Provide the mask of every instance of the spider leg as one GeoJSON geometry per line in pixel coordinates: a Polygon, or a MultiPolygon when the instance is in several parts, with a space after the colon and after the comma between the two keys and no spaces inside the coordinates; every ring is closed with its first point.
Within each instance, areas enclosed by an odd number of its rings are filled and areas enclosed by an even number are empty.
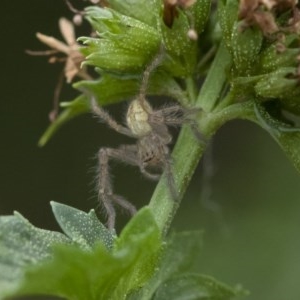
{"type": "Polygon", "coordinates": [[[116,149],[108,148],[101,148],[98,155],[99,163],[98,195],[107,213],[107,225],[110,230],[114,229],[115,224],[116,212],[114,207],[114,203],[120,206],[130,213],[131,215],[135,214],[136,210],[134,206],[124,198],[122,196],[114,194],[112,190],[112,186],[109,174],[109,160],[112,159],[120,161],[127,163],[131,165],[140,166],[139,161],[137,158],[137,145],[123,145],[116,149]]]}
{"type": "Polygon", "coordinates": [[[143,175],[147,178],[151,180],[152,180],[156,181],[160,179],[161,175],[159,174],[155,174],[148,172],[142,164],[140,166],[140,170],[143,175]]]}
{"type": "Polygon", "coordinates": [[[140,103],[141,103],[143,107],[147,99],[145,99],[146,93],[148,87],[151,74],[161,63],[165,55],[165,46],[162,44],[161,44],[156,55],[154,57],[152,61],[148,64],[143,73],[142,81],[141,83],[139,95],[138,100],[139,98],[140,103]]]}
{"type": "Polygon", "coordinates": [[[126,135],[130,137],[135,137],[128,128],[124,126],[119,124],[104,110],[99,106],[96,100],[95,96],[92,95],[91,100],[91,107],[94,114],[98,116],[109,126],[116,131],[122,134],[126,135]]]}
{"type": "Polygon", "coordinates": [[[130,137],[135,137],[130,130],[130,129],[122,125],[117,123],[108,113],[99,106],[96,100],[96,96],[94,95],[89,91],[84,88],[80,88],[81,91],[88,97],[90,97],[91,108],[93,113],[97,116],[99,116],[101,120],[102,120],[109,126],[116,131],[122,134],[126,135],[130,137]]]}
{"type": "Polygon", "coordinates": [[[137,157],[138,157],[138,150],[136,145],[122,145],[117,149],[124,155],[120,155],[117,159],[134,166],[138,166],[140,168],[140,172],[147,178],[151,180],[157,181],[160,177],[162,175],[158,174],[154,174],[147,171],[144,166],[137,157]]]}
{"type": "Polygon", "coordinates": [[[149,118],[149,122],[153,128],[159,124],[164,124],[168,126],[180,126],[184,124],[188,124],[193,132],[193,133],[198,140],[203,142],[205,140],[203,136],[198,127],[197,121],[193,118],[195,114],[197,114],[200,110],[196,108],[189,109],[187,108],[183,108],[181,105],[175,104],[170,106],[162,108],[153,112],[149,118]]]}
{"type": "Polygon", "coordinates": [[[128,201],[122,197],[118,195],[113,195],[112,200],[121,207],[123,208],[130,213],[131,217],[132,216],[136,213],[136,209],[134,205],[133,205],[128,201]]]}
{"type": "Polygon", "coordinates": [[[98,192],[98,196],[102,203],[107,213],[108,218],[107,223],[108,228],[112,231],[115,226],[115,222],[116,214],[115,209],[113,205],[111,197],[112,197],[112,191],[110,178],[109,173],[109,165],[108,167],[109,155],[110,149],[106,148],[101,148],[98,155],[99,159],[99,169],[98,192]]]}
{"type": "Polygon", "coordinates": [[[150,115],[149,122],[159,123],[163,123],[169,126],[173,126],[180,125],[187,123],[191,120],[190,115],[194,114],[198,112],[198,109],[188,109],[184,108],[180,105],[176,104],[170,106],[164,107],[155,111],[150,115]]]}

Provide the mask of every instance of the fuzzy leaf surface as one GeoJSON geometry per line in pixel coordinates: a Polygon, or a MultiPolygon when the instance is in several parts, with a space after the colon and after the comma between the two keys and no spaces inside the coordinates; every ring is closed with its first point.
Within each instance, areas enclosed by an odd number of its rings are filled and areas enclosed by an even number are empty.
{"type": "Polygon", "coordinates": [[[53,244],[71,244],[72,242],[69,238],[58,232],[54,232],[40,229],[35,227],[31,224],[22,216],[19,213],[15,212],[13,216],[1,216],[0,221],[0,299],[7,294],[17,289],[21,282],[23,277],[24,269],[30,266],[35,265],[42,261],[51,257],[53,244]]]}
{"type": "Polygon", "coordinates": [[[154,275],[150,280],[145,287],[131,294],[130,300],[157,300],[170,299],[183,300],[190,299],[223,300],[228,300],[237,295],[238,291],[220,283],[213,278],[189,272],[197,256],[201,253],[202,243],[202,231],[195,231],[193,232],[187,232],[172,234],[166,245],[157,269],[154,275]]]}
{"type": "Polygon", "coordinates": [[[151,26],[155,27],[157,22],[158,13],[160,9],[161,2],[158,0],[130,0],[124,1],[114,0],[110,0],[109,3],[111,8],[126,15],[139,20],[151,26]]]}
{"type": "Polygon", "coordinates": [[[86,46],[81,49],[86,58],[84,64],[86,64],[106,70],[117,72],[125,72],[141,70],[151,59],[158,51],[160,43],[160,35],[156,29],[136,19],[121,14],[113,10],[93,6],[86,9],[87,16],[86,17],[98,34],[100,38],[82,37],[78,39],[86,46]]]}
{"type": "Polygon", "coordinates": [[[300,172],[300,128],[296,128],[292,126],[274,118],[268,113],[262,105],[256,103],[255,110],[256,116],[259,122],[260,126],[266,130],[274,139],[280,146],[285,153],[289,158],[293,164],[296,169],[300,172]]]}
{"type": "Polygon", "coordinates": [[[183,275],[179,275],[166,282],[161,286],[159,288],[154,296],[153,300],[162,300],[166,299],[179,300],[228,300],[236,298],[240,294],[239,291],[229,287],[217,281],[213,278],[207,276],[196,274],[185,274],[183,275]]]}
{"type": "MultiPolygon", "coordinates": [[[[96,220],[93,211],[87,214],[71,207],[56,203],[52,203],[53,210],[59,223],[70,238],[58,233],[46,232],[51,238],[46,239],[47,244],[43,243],[34,244],[41,230],[35,228],[30,224],[25,223],[33,233],[27,235],[21,242],[26,245],[27,237],[31,238],[28,248],[36,249],[19,254],[19,248],[9,247],[15,251],[14,257],[24,257],[25,263],[21,264],[16,275],[1,279],[1,287],[6,288],[0,290],[0,299],[6,296],[27,295],[35,295],[39,294],[59,296],[69,299],[119,299],[125,299],[129,293],[145,284],[146,280],[153,275],[158,260],[161,247],[160,231],[149,208],[142,209],[137,214],[128,224],[122,232],[119,238],[114,239],[98,220],[96,220]],[[116,242],[109,250],[107,246],[107,240],[116,242]],[[54,250],[49,251],[49,247],[54,245],[54,250]],[[26,261],[33,257],[35,262],[26,261]]],[[[12,257],[1,243],[1,261],[5,267],[12,257]]],[[[4,244],[9,246],[12,242],[4,236],[4,244]]],[[[24,224],[20,224],[16,229],[25,228],[24,224]]],[[[11,269],[15,270],[16,264],[11,263],[11,269]]],[[[7,220],[2,221],[2,225],[7,220]]]]}
{"type": "Polygon", "coordinates": [[[95,244],[100,242],[105,245],[107,249],[111,249],[113,245],[114,238],[110,231],[101,223],[99,221],[96,215],[94,209],[87,213],[72,207],[62,204],[55,202],[51,202],[52,209],[56,219],[62,229],[67,236],[74,242],[80,245],[83,249],[91,250],[95,244]]]}

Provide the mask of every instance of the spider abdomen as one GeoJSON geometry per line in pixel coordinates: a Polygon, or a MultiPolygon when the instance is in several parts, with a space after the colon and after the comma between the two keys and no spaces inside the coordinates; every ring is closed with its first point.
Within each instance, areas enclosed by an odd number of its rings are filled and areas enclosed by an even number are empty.
{"type": "Polygon", "coordinates": [[[138,137],[140,137],[144,136],[148,134],[152,131],[152,129],[148,121],[149,117],[149,113],[151,113],[152,109],[150,105],[145,101],[144,101],[142,106],[140,99],[135,99],[130,103],[127,114],[126,119],[127,120],[127,124],[132,133],[138,137]]]}

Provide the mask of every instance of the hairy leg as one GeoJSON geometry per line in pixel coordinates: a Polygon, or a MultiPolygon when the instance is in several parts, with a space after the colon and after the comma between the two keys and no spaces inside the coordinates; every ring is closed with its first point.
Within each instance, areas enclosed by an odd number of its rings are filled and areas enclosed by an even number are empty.
{"type": "Polygon", "coordinates": [[[180,105],[176,104],[168,106],[167,106],[157,110],[153,111],[149,118],[149,122],[158,123],[164,123],[165,125],[172,126],[181,125],[190,121],[192,116],[199,112],[199,110],[197,109],[188,109],[184,108],[180,105]]]}
{"type": "Polygon", "coordinates": [[[161,63],[165,55],[165,48],[163,44],[161,44],[156,55],[155,55],[153,59],[146,67],[143,73],[142,81],[141,83],[139,95],[138,100],[139,98],[140,103],[141,103],[143,107],[146,101],[146,94],[149,83],[150,78],[151,74],[161,63]]]}
{"type": "Polygon", "coordinates": [[[157,181],[160,177],[162,175],[158,174],[154,174],[146,170],[143,164],[138,158],[138,150],[137,145],[122,145],[115,151],[118,151],[118,157],[115,157],[115,159],[119,160],[134,166],[138,166],[139,167],[142,174],[147,178],[151,180],[157,181]]]}
{"type": "Polygon", "coordinates": [[[160,179],[161,175],[162,174],[155,174],[148,172],[142,164],[140,164],[140,170],[143,175],[147,178],[151,180],[152,180],[156,181],[160,179]]]}
{"type": "Polygon", "coordinates": [[[113,197],[112,198],[114,202],[124,209],[129,212],[132,217],[136,212],[136,210],[135,206],[128,201],[126,200],[122,197],[118,195],[113,195],[113,197]]]}
{"type": "Polygon", "coordinates": [[[124,126],[117,123],[108,113],[99,106],[95,98],[95,96],[91,96],[91,106],[93,113],[101,118],[101,120],[102,120],[113,129],[118,132],[125,135],[132,137],[134,137],[134,136],[128,128],[124,126]]]}
{"type": "MultiPolygon", "coordinates": [[[[99,199],[103,205],[107,213],[107,225],[110,230],[114,229],[116,214],[114,204],[118,205],[127,211],[132,215],[137,211],[133,205],[121,196],[113,193],[111,181],[109,171],[109,160],[112,159],[140,167],[140,163],[137,157],[137,145],[123,145],[116,149],[108,148],[101,148],[98,155],[99,163],[99,172],[98,189],[98,193],[99,199]]],[[[148,175],[154,176],[146,171],[142,172],[145,176],[148,175]]]]}
{"type": "Polygon", "coordinates": [[[115,226],[115,222],[116,214],[115,209],[113,205],[112,196],[113,195],[111,185],[108,162],[109,160],[109,153],[110,149],[106,148],[101,148],[98,155],[99,163],[99,167],[98,190],[98,196],[106,211],[107,215],[107,225],[110,230],[112,230],[115,226]]]}
{"type": "Polygon", "coordinates": [[[198,125],[194,117],[200,110],[196,108],[189,109],[177,104],[173,104],[175,105],[167,106],[155,111],[149,116],[149,122],[154,129],[159,127],[162,124],[169,126],[181,126],[187,123],[191,128],[195,136],[198,140],[203,142],[205,140],[198,127],[198,125]]]}

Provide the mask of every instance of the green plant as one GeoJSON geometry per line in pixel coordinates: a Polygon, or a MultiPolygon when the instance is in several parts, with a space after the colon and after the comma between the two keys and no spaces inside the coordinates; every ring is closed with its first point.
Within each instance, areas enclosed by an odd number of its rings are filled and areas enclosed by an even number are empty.
{"type": "MultiPolygon", "coordinates": [[[[173,152],[175,181],[181,199],[209,140],[222,125],[231,120],[239,118],[254,122],[267,131],[278,143],[296,167],[300,171],[300,133],[297,123],[299,116],[299,56],[298,7],[294,1],[253,1],[221,0],[217,2],[217,9],[211,8],[210,0],[164,2],[160,0],[142,1],[108,0],[109,7],[93,6],[85,8],[84,16],[100,36],[78,38],[84,46],[78,53],[77,45],[68,55],[69,64],[84,58],[83,65],[94,67],[98,75],[97,79],[75,82],[73,88],[86,90],[96,95],[100,106],[127,100],[135,96],[139,88],[141,75],[163,42],[167,54],[158,71],[151,76],[147,94],[169,97],[177,101],[183,106],[200,109],[197,119],[204,141],[199,143],[187,126],[182,128],[173,152]]],[[[238,288],[230,288],[209,277],[189,272],[192,260],[201,246],[201,232],[174,234],[167,238],[171,222],[181,202],[172,200],[163,175],[148,205],[136,214],[118,236],[99,222],[93,211],[87,214],[62,204],[52,203],[54,214],[65,235],[35,228],[19,214],[0,218],[1,229],[0,234],[0,297],[31,294],[49,294],[75,299],[231,299],[244,293],[238,288]]],[[[81,94],[71,102],[60,104],[64,109],[41,138],[40,145],[44,145],[59,127],[74,117],[90,111],[90,98],[85,94],[81,94]]],[[[62,50],[45,37],[38,35],[39,39],[58,50],[62,50]]],[[[76,74],[76,63],[71,74],[65,76],[71,81],[76,74]]]]}

